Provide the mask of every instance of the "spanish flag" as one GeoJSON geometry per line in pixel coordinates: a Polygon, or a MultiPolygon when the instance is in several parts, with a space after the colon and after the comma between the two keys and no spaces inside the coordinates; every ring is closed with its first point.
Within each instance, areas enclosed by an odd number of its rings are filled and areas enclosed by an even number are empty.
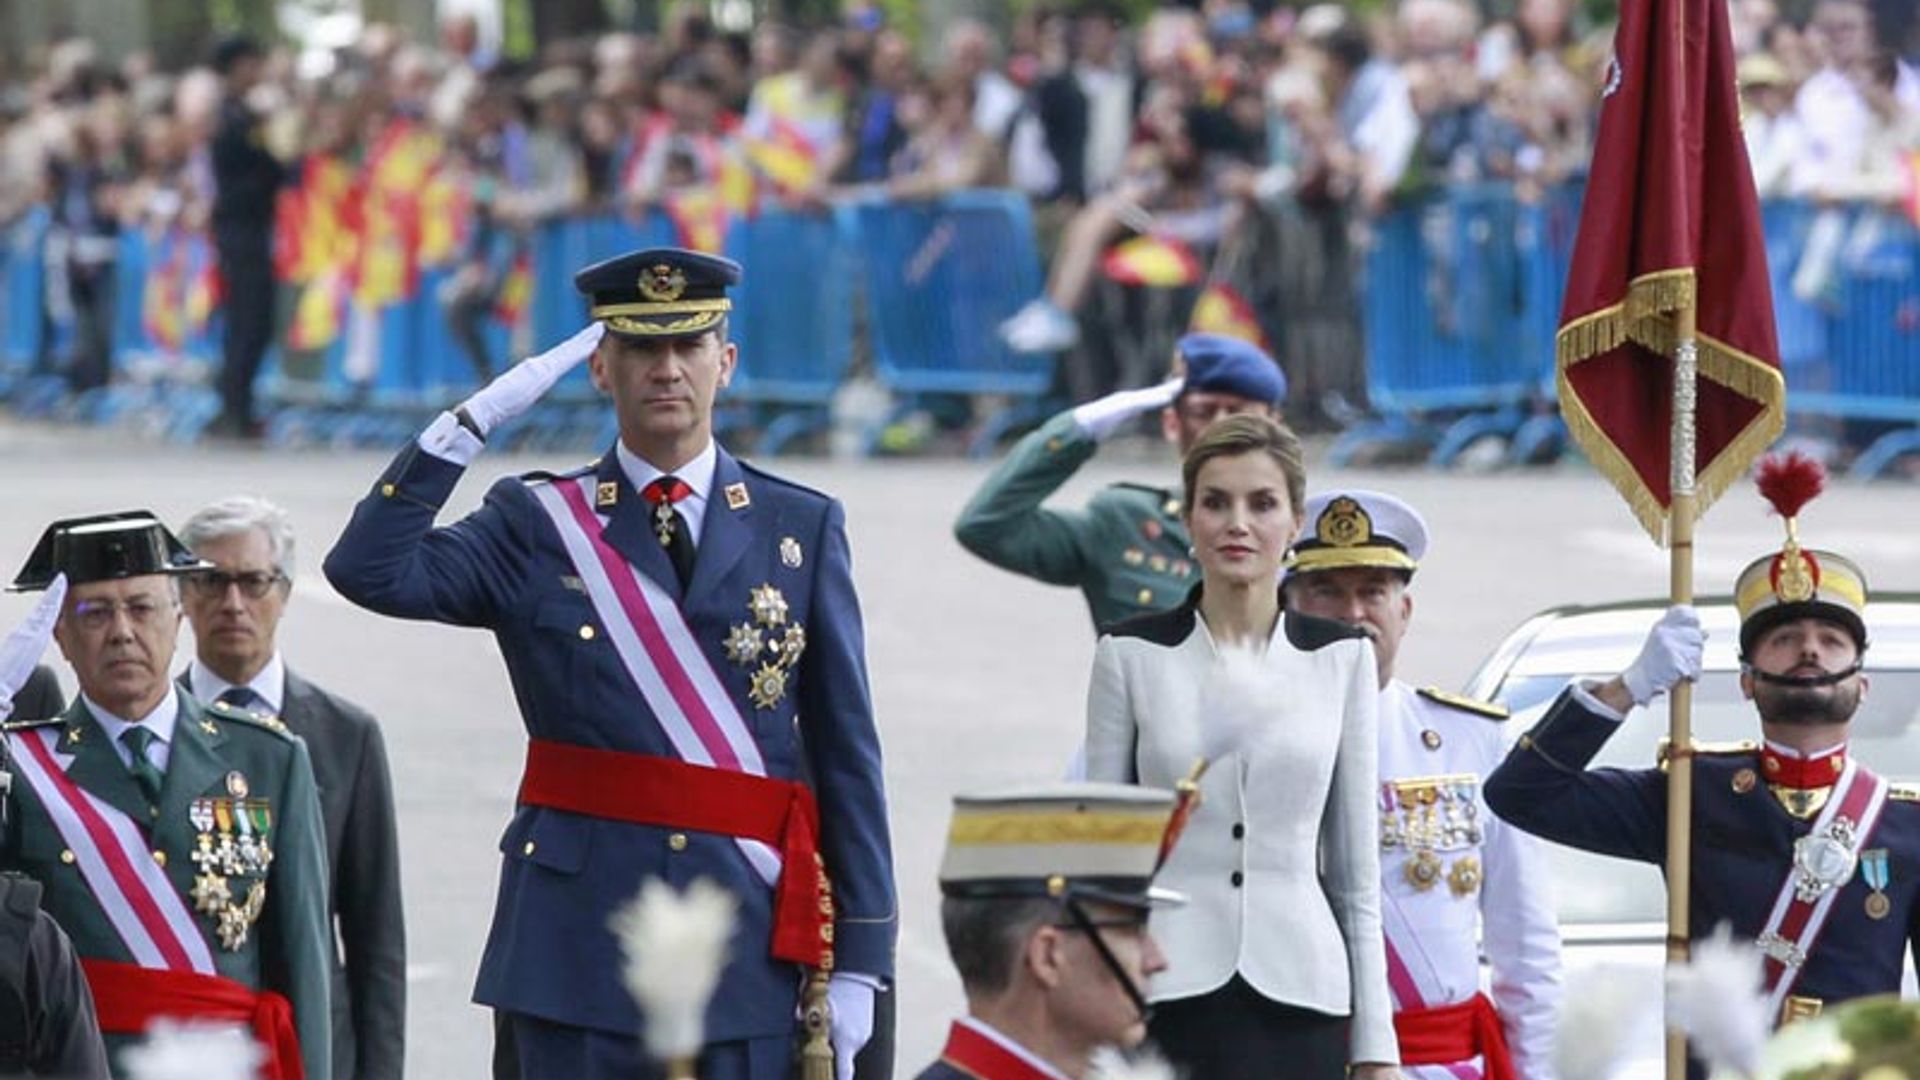
{"type": "Polygon", "coordinates": [[[1201,280],[1205,270],[1191,249],[1177,239],[1147,235],[1130,238],[1112,247],[1102,258],[1102,271],[1111,279],[1123,285],[1169,288],[1192,285],[1201,280]]]}
{"type": "Polygon", "coordinates": [[[1759,206],[1741,130],[1727,7],[1725,0],[1624,0],[1556,342],[1557,381],[1561,408],[1572,435],[1658,543],[1666,543],[1672,505],[1672,403],[1679,314],[1690,306],[1695,311],[1698,367],[1695,460],[1698,511],[1703,512],[1782,431],[1785,403],[1759,206]]]}
{"type": "Polygon", "coordinates": [[[789,121],[776,118],[771,123],[767,138],[746,141],[746,157],[779,193],[789,195],[808,189],[814,182],[819,169],[819,151],[798,127],[789,121]]]}
{"type": "Polygon", "coordinates": [[[1189,323],[1189,332],[1213,333],[1240,339],[1251,343],[1270,354],[1272,350],[1252,306],[1240,292],[1224,282],[1214,282],[1206,288],[1196,302],[1189,323]]]}
{"type": "Polygon", "coordinates": [[[674,192],[664,200],[663,209],[675,228],[676,242],[681,247],[711,254],[721,254],[730,218],[728,208],[719,190],[708,187],[691,187],[674,192]]]}
{"type": "Polygon", "coordinates": [[[527,252],[521,251],[515,257],[496,297],[493,315],[500,321],[510,327],[519,325],[528,315],[534,286],[530,258],[527,252]]]}
{"type": "Polygon", "coordinates": [[[288,331],[287,347],[295,351],[312,351],[326,348],[339,338],[343,325],[343,314],[348,295],[343,277],[337,272],[323,273],[301,287],[288,331]]]}

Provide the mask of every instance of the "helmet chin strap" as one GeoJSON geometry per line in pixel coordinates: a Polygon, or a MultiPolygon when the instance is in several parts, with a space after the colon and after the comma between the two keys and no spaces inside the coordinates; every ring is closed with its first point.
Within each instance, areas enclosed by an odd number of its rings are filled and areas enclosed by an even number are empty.
{"type": "Polygon", "coordinates": [[[1138,986],[1120,963],[1078,900],[1069,897],[1064,902],[1068,915],[1078,929],[1085,933],[1092,943],[1097,953],[1132,1002],[1143,1025],[1151,1019],[1153,1009],[1138,986]]]}
{"type": "Polygon", "coordinates": [[[1795,688],[1815,688],[1833,685],[1852,677],[1863,669],[1862,663],[1856,662],[1850,666],[1837,672],[1823,674],[1816,676],[1799,676],[1775,674],[1763,671],[1748,663],[1744,664],[1746,672],[1757,681],[1771,685],[1795,688]]]}

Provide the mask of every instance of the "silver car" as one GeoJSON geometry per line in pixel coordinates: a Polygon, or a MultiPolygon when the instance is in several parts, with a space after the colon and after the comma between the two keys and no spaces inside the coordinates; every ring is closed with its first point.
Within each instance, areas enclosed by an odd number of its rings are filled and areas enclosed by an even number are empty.
{"type": "MultiPolygon", "coordinates": [[[[1501,702],[1511,709],[1510,738],[1530,729],[1571,679],[1608,679],[1630,665],[1667,601],[1644,600],[1607,605],[1558,607],[1534,616],[1511,633],[1479,668],[1464,690],[1470,696],[1501,702]]],[[[1568,987],[1578,988],[1582,976],[1606,965],[1619,977],[1644,980],[1649,1000],[1659,1000],[1666,895],[1658,868],[1549,844],[1552,880],[1565,944],[1568,987]]],[[[1850,750],[1882,776],[1895,780],[1920,780],[1920,740],[1913,737],[1920,714],[1920,592],[1872,595],[1867,610],[1870,646],[1864,659],[1870,688],[1852,726],[1850,750]]],[[[1708,636],[1703,674],[1694,691],[1693,730],[1695,742],[1706,744],[1759,740],[1759,719],[1739,688],[1737,615],[1730,597],[1701,598],[1696,604],[1708,636]]],[[[1668,702],[1663,698],[1633,711],[1593,764],[1641,769],[1652,765],[1668,729],[1668,702]]],[[[1656,1031],[1633,1051],[1622,1076],[1655,1080],[1663,1073],[1656,1031]]],[[[1914,976],[1910,957],[1905,990],[1914,996],[1914,976]]]]}

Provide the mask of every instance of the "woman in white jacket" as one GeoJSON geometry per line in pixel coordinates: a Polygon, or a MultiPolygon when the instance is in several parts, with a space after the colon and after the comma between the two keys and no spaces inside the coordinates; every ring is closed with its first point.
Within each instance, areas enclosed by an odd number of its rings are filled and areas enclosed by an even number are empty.
{"type": "Polygon", "coordinates": [[[1203,582],[1180,608],[1110,626],[1097,649],[1088,702],[1088,778],[1173,788],[1204,755],[1214,759],[1200,783],[1201,802],[1159,879],[1190,897],[1186,908],[1154,913],[1152,927],[1170,963],[1151,987],[1153,1040],[1189,1075],[1214,1080],[1287,1078],[1342,1080],[1351,1064],[1356,1080],[1388,1080],[1398,1064],[1378,906],[1375,713],[1378,694],[1371,644],[1360,632],[1332,622],[1283,612],[1276,583],[1284,555],[1297,535],[1305,482],[1300,446],[1290,430],[1262,417],[1235,416],[1213,425],[1191,449],[1184,463],[1185,512],[1203,582]],[[1259,672],[1258,721],[1215,747],[1223,652],[1240,645],[1259,672]]]}

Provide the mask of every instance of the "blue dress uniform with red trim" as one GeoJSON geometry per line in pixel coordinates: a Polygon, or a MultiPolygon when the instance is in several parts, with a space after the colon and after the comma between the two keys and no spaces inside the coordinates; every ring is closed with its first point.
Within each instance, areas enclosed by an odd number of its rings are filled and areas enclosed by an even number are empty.
{"type": "MultiPolygon", "coordinates": [[[[719,684],[748,726],[770,779],[810,781],[820,808],[819,850],[834,891],[834,921],[818,929],[832,944],[835,971],[892,977],[895,903],[880,753],[865,670],[863,632],[840,505],[828,496],[747,466],[716,445],[691,575],[684,586],[656,529],[655,515],[615,448],[589,468],[561,476],[534,474],[495,482],[478,511],[449,526],[433,524],[464,470],[415,444],[401,453],[359,505],[324,568],[342,595],[378,613],[491,630],[505,660],[524,725],[535,745],[614,752],[623,759],[676,759],[675,747],[627,668],[538,491],[544,486],[587,483],[606,547],[672,599],[719,684]],[[771,605],[804,634],[804,648],[773,676],[764,651],[749,659],[742,635],[762,640],[771,605]]],[[[801,970],[768,954],[776,928],[776,894],[751,868],[732,835],[616,820],[531,804],[526,790],[500,844],[504,868],[474,999],[499,1010],[632,1041],[641,1028],[637,1008],[620,979],[620,952],[608,920],[651,877],[682,887],[703,876],[725,887],[740,900],[735,941],[705,1021],[708,1043],[750,1043],[748,1076],[785,1073],[801,970]]],[[[702,1062],[702,1075],[733,1075],[734,1066],[702,1062]]],[[[626,1062],[604,1070],[625,1076],[626,1062]]]]}
{"type": "MultiPolygon", "coordinates": [[[[1900,990],[1905,951],[1920,957],[1920,790],[1867,777],[1849,763],[1846,742],[1805,753],[1771,742],[1729,749],[1694,748],[1689,932],[1699,939],[1726,922],[1738,938],[1756,941],[1766,955],[1767,988],[1783,1021],[1816,1014],[1828,1003],[1900,990]],[[1884,783],[1884,803],[1864,795],[1884,783]]],[[[1483,794],[1501,818],[1541,837],[1591,852],[1662,865],[1667,857],[1667,766],[1636,770],[1587,767],[1622,719],[1584,686],[1570,686],[1488,779],[1483,794]]],[[[1834,553],[1799,549],[1789,516],[1789,540],[1782,551],[1749,564],[1736,586],[1742,664],[1757,698],[1764,684],[1795,685],[1796,674],[1762,672],[1752,661],[1762,635],[1783,624],[1813,618],[1845,630],[1856,646],[1856,666],[1796,685],[1831,687],[1856,678],[1867,646],[1865,578],[1854,564],[1834,553]]]]}

